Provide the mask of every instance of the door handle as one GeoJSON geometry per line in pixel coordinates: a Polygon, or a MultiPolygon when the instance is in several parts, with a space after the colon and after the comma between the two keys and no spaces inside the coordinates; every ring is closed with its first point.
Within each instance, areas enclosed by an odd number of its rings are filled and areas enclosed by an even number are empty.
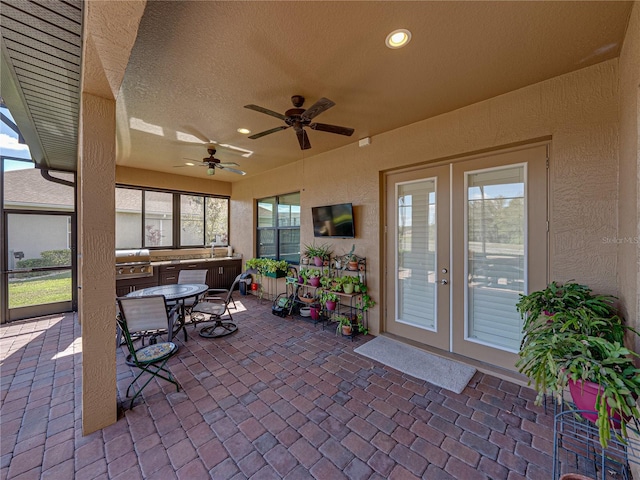
{"type": "Polygon", "coordinates": [[[443,285],[447,285],[449,283],[448,280],[444,279],[443,279],[439,282],[443,285]]]}

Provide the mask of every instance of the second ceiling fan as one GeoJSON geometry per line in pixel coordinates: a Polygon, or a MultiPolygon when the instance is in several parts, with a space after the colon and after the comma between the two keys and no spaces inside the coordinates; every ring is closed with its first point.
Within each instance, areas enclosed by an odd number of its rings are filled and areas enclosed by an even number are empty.
{"type": "Polygon", "coordinates": [[[284,115],[263,107],[251,104],[244,107],[246,108],[266,114],[282,120],[287,124],[252,135],[248,138],[252,139],[256,139],[272,133],[292,127],[294,128],[302,151],[311,147],[307,134],[303,127],[308,127],[315,130],[338,134],[347,136],[351,136],[354,132],[353,128],[339,126],[315,122],[311,121],[318,115],[335,105],[333,101],[323,97],[306,110],[301,108],[305,100],[303,96],[299,95],[295,95],[291,97],[294,108],[287,110],[284,115]]]}

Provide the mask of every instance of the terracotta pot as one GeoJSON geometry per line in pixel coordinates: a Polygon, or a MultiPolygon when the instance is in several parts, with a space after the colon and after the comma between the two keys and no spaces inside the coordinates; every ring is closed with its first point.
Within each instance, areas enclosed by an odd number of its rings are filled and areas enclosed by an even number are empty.
{"type": "Polygon", "coordinates": [[[352,326],[350,325],[342,325],[342,334],[346,336],[350,336],[352,332],[352,326]]]}
{"type": "Polygon", "coordinates": [[[560,477],[560,480],[593,480],[592,477],[588,477],[577,473],[567,473],[569,474],[565,474],[560,477]]]}
{"type": "Polygon", "coordinates": [[[358,262],[356,261],[349,261],[348,264],[348,269],[352,271],[356,271],[358,268],[358,262]]]}

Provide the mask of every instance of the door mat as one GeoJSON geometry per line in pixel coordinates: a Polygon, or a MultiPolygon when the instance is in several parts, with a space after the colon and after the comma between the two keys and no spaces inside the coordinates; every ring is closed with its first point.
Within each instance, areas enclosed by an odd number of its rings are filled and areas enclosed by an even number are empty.
{"type": "Polygon", "coordinates": [[[354,350],[357,353],[391,367],[401,372],[423,380],[456,393],[461,393],[475,373],[476,369],[467,365],[429,353],[419,349],[383,336],[379,336],[354,350]]]}

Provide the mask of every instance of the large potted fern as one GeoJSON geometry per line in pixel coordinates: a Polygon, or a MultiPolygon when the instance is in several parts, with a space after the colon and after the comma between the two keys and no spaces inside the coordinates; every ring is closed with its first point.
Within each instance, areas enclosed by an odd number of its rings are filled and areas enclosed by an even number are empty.
{"type": "Polygon", "coordinates": [[[538,392],[537,403],[541,403],[545,394],[552,394],[561,402],[565,388],[569,386],[576,408],[584,411],[584,417],[596,423],[599,431],[601,444],[606,447],[612,430],[620,430],[622,437],[626,435],[626,421],[640,416],[635,400],[640,394],[640,370],[635,368],[632,360],[639,355],[624,347],[625,331],[637,332],[625,326],[622,318],[616,315],[613,305],[614,296],[594,295],[588,287],[570,282],[564,285],[553,282],[544,290],[521,296],[517,307],[524,320],[524,336],[519,354],[520,358],[516,365],[520,372],[528,376],[538,392]],[[588,392],[592,392],[590,404],[581,403],[588,392]]]}

